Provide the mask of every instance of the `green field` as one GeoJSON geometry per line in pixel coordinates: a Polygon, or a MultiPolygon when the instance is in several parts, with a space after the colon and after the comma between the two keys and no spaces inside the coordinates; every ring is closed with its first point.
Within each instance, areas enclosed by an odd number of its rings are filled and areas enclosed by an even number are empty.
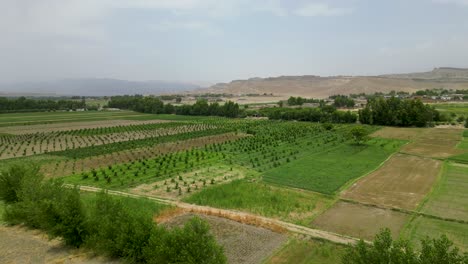
{"type": "Polygon", "coordinates": [[[342,263],[341,260],[346,250],[346,247],[330,243],[311,240],[306,240],[292,239],[277,252],[264,262],[264,264],[286,264],[290,263],[299,264],[320,264],[324,263],[331,264],[337,264],[342,263]]]}
{"type": "Polygon", "coordinates": [[[468,221],[468,165],[465,165],[446,163],[443,168],[443,172],[439,181],[421,210],[423,212],[428,214],[446,218],[468,221]]]}
{"type": "Polygon", "coordinates": [[[370,172],[376,168],[393,153],[397,151],[405,142],[401,140],[394,140],[388,139],[374,138],[363,145],[357,145],[349,143],[345,143],[332,148],[329,148],[325,151],[306,156],[274,169],[264,172],[263,179],[268,182],[329,194],[333,194],[349,181],[370,172]]]}
{"type": "Polygon", "coordinates": [[[457,103],[455,104],[433,104],[434,107],[438,110],[443,112],[447,112],[454,113],[458,115],[461,115],[468,116],[468,103],[457,103]]]}
{"type": "Polygon", "coordinates": [[[315,193],[275,187],[263,183],[247,181],[249,180],[237,180],[227,184],[214,186],[203,190],[185,199],[186,202],[202,205],[207,205],[219,208],[242,210],[265,216],[278,218],[287,221],[306,225],[311,222],[313,218],[326,209],[333,203],[333,199],[315,193]]]}
{"type": "Polygon", "coordinates": [[[420,246],[420,240],[427,237],[432,238],[440,238],[440,236],[445,234],[450,240],[454,242],[455,246],[459,247],[463,252],[468,252],[468,224],[446,221],[420,216],[413,218],[410,222],[402,232],[402,236],[405,238],[410,238],[414,245],[418,247],[420,246]]]}

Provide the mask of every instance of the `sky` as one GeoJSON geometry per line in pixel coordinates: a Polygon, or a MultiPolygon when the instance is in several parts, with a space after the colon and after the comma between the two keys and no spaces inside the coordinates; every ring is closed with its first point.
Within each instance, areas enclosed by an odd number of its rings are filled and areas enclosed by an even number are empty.
{"type": "Polygon", "coordinates": [[[428,71],[441,66],[468,67],[468,0],[102,0],[0,0],[0,82],[21,82],[53,80],[71,78],[113,78],[131,80],[165,80],[195,82],[223,82],[240,79],[286,75],[375,75],[379,74],[428,71]]]}

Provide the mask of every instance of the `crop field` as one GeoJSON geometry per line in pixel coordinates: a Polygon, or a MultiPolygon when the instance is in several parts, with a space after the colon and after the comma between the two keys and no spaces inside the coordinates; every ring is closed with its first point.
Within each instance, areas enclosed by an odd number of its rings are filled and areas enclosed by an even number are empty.
{"type": "MultiPolygon", "coordinates": [[[[466,230],[468,215],[467,177],[468,173],[468,153],[466,143],[468,132],[451,128],[394,128],[359,125],[371,137],[358,145],[353,139],[350,132],[358,125],[339,124],[327,125],[309,122],[292,122],[271,120],[141,114],[127,111],[109,112],[66,112],[0,115],[0,170],[14,163],[35,163],[47,179],[60,178],[67,184],[102,188],[145,197],[161,199],[177,205],[189,204],[242,212],[300,226],[370,240],[382,227],[389,227],[395,239],[400,235],[413,240],[423,237],[432,229],[435,235],[446,232],[460,245],[468,249],[466,238],[455,230],[466,230]]],[[[327,242],[311,241],[306,237],[293,237],[255,228],[244,234],[238,230],[246,227],[208,216],[209,223],[219,235],[218,240],[229,249],[228,256],[233,264],[247,261],[271,263],[338,263],[340,258],[330,252],[343,252],[345,248],[327,242]],[[235,229],[235,238],[229,236],[229,231],[222,232],[222,228],[235,229]],[[239,245],[244,238],[252,242],[247,245],[239,245]],[[235,249],[248,251],[245,256],[237,253],[235,249]],[[274,241],[268,244],[267,237],[273,237],[274,241]],[[262,243],[269,246],[261,250],[262,243]]],[[[173,219],[176,223],[184,221],[185,216],[173,219]]],[[[163,207],[158,207],[154,214],[159,214],[163,207]]]]}
{"type": "Polygon", "coordinates": [[[440,179],[427,201],[422,208],[421,211],[428,214],[438,216],[444,218],[449,218],[459,220],[463,220],[468,222],[468,165],[452,163],[446,163],[443,168],[443,172],[440,179]]]}
{"type": "Polygon", "coordinates": [[[332,204],[333,200],[327,197],[311,192],[280,188],[261,183],[236,180],[228,184],[208,188],[183,200],[192,203],[222,208],[241,210],[269,217],[272,217],[295,223],[307,225],[315,217],[325,210],[332,204]]]}
{"type": "Polygon", "coordinates": [[[434,104],[433,106],[438,110],[443,112],[447,112],[454,113],[458,115],[468,115],[468,104],[466,103],[450,103],[444,104],[440,103],[442,104],[434,104]]]}
{"type": "Polygon", "coordinates": [[[414,244],[420,246],[419,241],[427,237],[434,238],[438,238],[444,234],[458,247],[464,252],[468,252],[468,225],[461,223],[430,218],[420,216],[412,219],[402,232],[402,236],[413,240],[414,244]]]}
{"type": "Polygon", "coordinates": [[[328,194],[332,194],[349,181],[365,174],[371,171],[375,168],[403,145],[404,141],[382,139],[378,138],[374,138],[365,145],[359,146],[352,144],[341,144],[336,147],[330,148],[326,151],[306,156],[300,159],[295,160],[290,163],[280,167],[267,171],[263,177],[265,181],[314,191],[328,194]]]}
{"type": "Polygon", "coordinates": [[[329,231],[370,240],[379,232],[381,228],[389,228],[391,231],[394,238],[398,238],[398,236],[403,227],[408,220],[409,216],[400,212],[357,204],[339,201],[330,209],[313,221],[312,226],[318,228],[329,231]]]}
{"type": "Polygon", "coordinates": [[[455,155],[464,153],[464,151],[456,148],[457,144],[459,144],[462,139],[463,130],[459,129],[450,129],[434,128],[432,129],[428,129],[423,133],[415,138],[410,144],[408,144],[402,148],[402,152],[410,154],[436,158],[446,158],[455,155]]]}
{"type": "Polygon", "coordinates": [[[341,259],[345,252],[346,247],[325,242],[293,238],[287,243],[276,253],[264,262],[266,264],[286,264],[290,263],[301,264],[323,263],[332,264],[337,264],[342,263],[341,259]]]}
{"type": "Polygon", "coordinates": [[[435,182],[441,166],[441,161],[402,154],[396,154],[380,168],[369,175],[359,180],[342,193],[341,197],[361,202],[365,204],[373,204],[381,206],[402,208],[410,210],[415,209],[432,187],[435,182]]]}

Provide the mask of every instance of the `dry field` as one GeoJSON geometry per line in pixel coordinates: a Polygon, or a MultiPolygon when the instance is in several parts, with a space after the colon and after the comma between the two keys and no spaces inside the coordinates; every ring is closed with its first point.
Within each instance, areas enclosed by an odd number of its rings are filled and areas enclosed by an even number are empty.
{"type": "Polygon", "coordinates": [[[346,202],[339,201],[330,209],[315,219],[312,223],[313,227],[332,232],[365,239],[370,240],[381,230],[379,229],[386,227],[390,229],[394,238],[398,238],[399,233],[405,223],[409,218],[409,216],[403,213],[379,208],[346,202]]]}
{"type": "Polygon", "coordinates": [[[20,264],[24,263],[43,264],[55,263],[58,264],[62,263],[73,264],[89,264],[112,263],[120,263],[119,261],[106,259],[102,257],[94,257],[89,253],[66,247],[57,239],[49,240],[46,235],[36,230],[31,230],[21,227],[8,227],[0,225],[0,263],[7,264],[20,264]]]}
{"type": "Polygon", "coordinates": [[[427,129],[422,133],[414,138],[413,142],[410,143],[404,146],[401,151],[410,154],[436,158],[446,158],[455,155],[464,153],[464,151],[456,148],[457,144],[462,140],[462,134],[463,130],[459,129],[443,128],[433,128],[431,129],[427,129]]]}
{"type": "Polygon", "coordinates": [[[0,133],[19,135],[25,134],[40,133],[56,132],[61,131],[69,131],[83,129],[90,129],[123,126],[153,124],[171,122],[173,122],[168,120],[147,120],[143,121],[135,120],[104,120],[100,121],[73,122],[71,122],[49,124],[29,125],[18,126],[4,127],[0,127],[0,133]]]}
{"type": "Polygon", "coordinates": [[[425,128],[407,128],[389,127],[385,127],[379,130],[378,130],[371,135],[373,137],[377,137],[393,139],[410,140],[414,139],[421,135],[425,132],[425,128]]]}
{"type": "MultiPolygon", "coordinates": [[[[255,264],[260,263],[269,256],[273,252],[284,244],[287,240],[287,235],[276,233],[266,229],[240,223],[230,220],[214,216],[200,215],[198,216],[207,221],[210,225],[212,234],[215,236],[217,241],[224,247],[229,264],[255,264]]],[[[195,215],[190,214],[177,216],[166,222],[163,224],[170,226],[180,226],[195,215]]]]}
{"type": "Polygon", "coordinates": [[[100,155],[74,161],[75,160],[69,160],[58,162],[54,164],[46,164],[42,166],[41,171],[48,177],[56,177],[74,174],[117,164],[130,162],[142,159],[152,158],[169,153],[188,150],[212,144],[217,144],[233,140],[236,140],[247,136],[246,134],[234,133],[219,134],[221,135],[208,136],[173,142],[159,144],[149,147],[135,149],[111,153],[106,155],[100,155]]]}
{"type": "Polygon", "coordinates": [[[441,161],[402,154],[396,154],[391,158],[379,169],[367,176],[359,180],[346,190],[342,192],[341,197],[367,204],[373,204],[381,206],[401,208],[409,210],[414,210],[430,190],[435,182],[441,166],[441,161]]]}
{"type": "Polygon", "coordinates": [[[242,170],[222,165],[217,165],[219,166],[203,168],[192,172],[184,173],[179,176],[182,178],[175,177],[171,179],[157,181],[150,184],[143,184],[131,189],[132,193],[149,196],[161,197],[168,199],[178,200],[209,187],[214,185],[225,184],[234,180],[243,178],[244,174],[242,170]],[[181,191],[178,190],[179,186],[181,191]]]}

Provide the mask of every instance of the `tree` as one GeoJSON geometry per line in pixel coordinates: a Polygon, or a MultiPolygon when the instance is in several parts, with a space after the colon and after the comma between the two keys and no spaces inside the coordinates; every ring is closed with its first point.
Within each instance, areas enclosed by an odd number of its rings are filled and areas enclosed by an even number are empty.
{"type": "Polygon", "coordinates": [[[459,249],[453,246],[452,242],[448,240],[446,236],[442,236],[438,239],[431,239],[427,238],[421,241],[422,245],[422,249],[419,253],[414,250],[410,242],[406,240],[400,240],[394,241],[391,236],[390,229],[383,229],[380,233],[376,235],[372,244],[367,244],[361,240],[354,247],[350,247],[342,259],[342,264],[360,264],[369,263],[392,264],[468,264],[468,254],[463,255],[459,253],[459,249]]]}
{"type": "Polygon", "coordinates": [[[355,143],[359,145],[363,143],[369,139],[367,130],[364,127],[360,126],[355,126],[350,130],[350,134],[355,143]]]}
{"type": "Polygon", "coordinates": [[[468,128],[468,117],[465,121],[464,127],[467,128],[468,128]]]}
{"type": "Polygon", "coordinates": [[[226,259],[223,248],[217,244],[215,239],[209,231],[209,225],[204,221],[198,217],[194,217],[181,228],[174,228],[170,231],[166,231],[156,228],[152,233],[147,246],[144,250],[144,253],[147,263],[194,263],[218,264],[226,263],[226,259]]]}
{"type": "Polygon", "coordinates": [[[0,200],[2,200],[6,203],[14,203],[19,201],[20,197],[20,192],[23,186],[27,182],[34,181],[35,184],[41,181],[43,177],[39,171],[39,167],[34,165],[17,164],[13,164],[7,169],[1,172],[0,173],[0,200]]]}

